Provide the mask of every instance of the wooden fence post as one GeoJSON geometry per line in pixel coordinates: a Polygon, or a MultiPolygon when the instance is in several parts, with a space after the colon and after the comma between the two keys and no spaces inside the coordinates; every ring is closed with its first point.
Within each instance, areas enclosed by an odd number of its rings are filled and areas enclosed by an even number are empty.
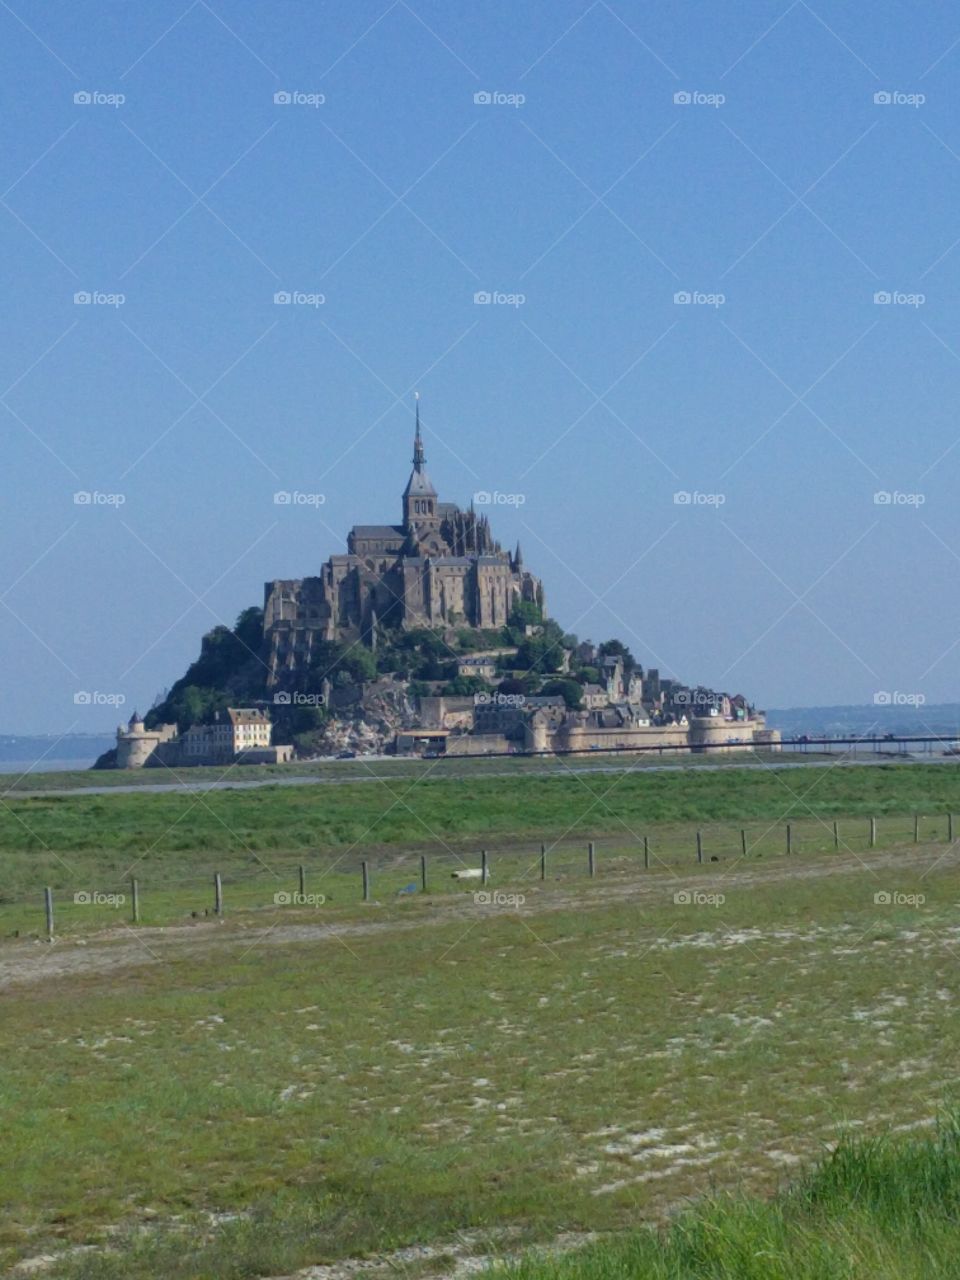
{"type": "Polygon", "coordinates": [[[588,845],[588,870],[590,877],[594,877],[596,869],[595,854],[595,845],[593,841],[590,841],[588,845]]]}
{"type": "Polygon", "coordinates": [[[298,868],[299,898],[302,906],[306,896],[306,885],[305,866],[301,863],[298,868]]]}
{"type": "Polygon", "coordinates": [[[488,883],[489,873],[488,859],[486,850],[481,850],[481,881],[484,886],[488,883]]]}
{"type": "Polygon", "coordinates": [[[870,817],[870,834],[869,836],[870,844],[871,849],[876,846],[876,817],[870,817]]]}
{"type": "Polygon", "coordinates": [[[46,924],[46,931],[48,940],[52,941],[54,936],[54,921],[53,898],[52,888],[46,887],[44,891],[46,924]]]}
{"type": "Polygon", "coordinates": [[[702,837],[702,833],[698,830],[696,835],[697,849],[697,860],[698,864],[701,864],[703,860],[702,837]]]}
{"type": "Polygon", "coordinates": [[[546,845],[542,843],[540,847],[540,877],[541,881],[545,881],[546,877],[546,845]]]}
{"type": "Polygon", "coordinates": [[[425,854],[421,854],[420,859],[421,883],[421,891],[426,894],[427,891],[427,863],[425,854]]]}
{"type": "Polygon", "coordinates": [[[363,901],[370,901],[370,882],[368,862],[365,860],[361,860],[362,884],[362,889],[363,901]]]}
{"type": "Polygon", "coordinates": [[[919,814],[914,814],[914,843],[919,843],[919,814]]]}
{"type": "Polygon", "coordinates": [[[789,822],[786,826],[786,852],[788,855],[792,854],[793,845],[792,844],[792,826],[789,822]]]}
{"type": "Polygon", "coordinates": [[[131,885],[132,913],[132,922],[137,925],[140,921],[139,886],[137,878],[131,878],[131,885]]]}
{"type": "Polygon", "coordinates": [[[834,819],[833,824],[834,850],[839,850],[839,834],[838,821],[834,819]]]}
{"type": "Polygon", "coordinates": [[[220,872],[216,872],[214,876],[215,902],[215,913],[218,917],[222,917],[223,913],[223,901],[222,880],[220,872]]]}
{"type": "Polygon", "coordinates": [[[952,844],[954,837],[954,816],[952,812],[948,816],[948,841],[952,844]]]}
{"type": "Polygon", "coordinates": [[[649,870],[649,838],[645,835],[643,839],[644,855],[644,868],[649,870]]]}
{"type": "Polygon", "coordinates": [[[741,828],[740,834],[741,840],[741,850],[742,856],[746,857],[747,852],[746,830],[741,828]]]}

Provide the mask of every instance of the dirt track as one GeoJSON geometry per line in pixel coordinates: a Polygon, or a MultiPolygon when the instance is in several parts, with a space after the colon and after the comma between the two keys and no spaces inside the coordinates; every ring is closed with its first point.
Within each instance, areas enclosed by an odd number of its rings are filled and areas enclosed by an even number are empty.
{"type": "MultiPolygon", "coordinates": [[[[379,933],[424,929],[476,918],[479,909],[471,893],[453,898],[413,899],[403,907],[390,904],[391,917],[367,922],[310,923],[267,913],[251,913],[231,921],[136,929],[124,926],[83,938],[62,940],[54,943],[27,941],[5,943],[0,950],[0,991],[18,989],[54,978],[80,977],[150,966],[175,958],[194,957],[227,949],[319,943],[337,938],[344,941],[379,933]],[[418,911],[414,918],[402,918],[406,910],[418,911]]],[[[693,889],[741,889],[801,879],[819,879],[842,874],[874,875],[895,868],[919,876],[935,867],[955,866],[960,858],[958,847],[937,846],[883,851],[860,855],[821,856],[811,860],[778,858],[761,865],[755,861],[731,863],[730,868],[691,875],[648,873],[606,884],[525,886],[526,901],[519,911],[523,916],[623,902],[667,899],[678,886],[693,889]]]]}

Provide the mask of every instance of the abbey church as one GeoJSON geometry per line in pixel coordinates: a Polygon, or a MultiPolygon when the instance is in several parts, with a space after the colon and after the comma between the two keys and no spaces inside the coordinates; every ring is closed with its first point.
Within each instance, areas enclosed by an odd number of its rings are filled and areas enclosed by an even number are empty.
{"type": "Polygon", "coordinates": [[[313,647],[321,641],[362,642],[375,646],[378,625],[408,629],[465,626],[482,629],[503,627],[518,600],[544,605],[542,582],[524,568],[521,550],[506,552],[494,538],[487,517],[440,500],[426,469],[417,400],[412,472],[402,495],[402,520],[397,525],[355,525],[347,536],[347,553],[330,556],[316,577],[265,583],[264,626],[270,674],[268,684],[309,666],[313,647]]]}

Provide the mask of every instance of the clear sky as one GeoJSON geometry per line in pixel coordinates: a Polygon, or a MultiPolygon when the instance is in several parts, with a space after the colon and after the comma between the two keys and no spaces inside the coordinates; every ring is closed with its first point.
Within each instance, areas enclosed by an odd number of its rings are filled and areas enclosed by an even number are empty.
{"type": "Polygon", "coordinates": [[[960,13],[948,4],[762,2],[658,4],[572,0],[248,2],[237,0],[14,0],[0,5],[3,128],[0,236],[4,504],[0,516],[0,731],[110,729],[119,717],[110,705],[75,706],[76,691],[118,694],[143,711],[198,653],[201,633],[261,600],[265,579],[314,574],[355,522],[396,522],[410,463],[413,389],[421,391],[428,466],[442,499],[466,503],[476,491],[511,497],[490,509],[494,532],[545,579],[549,611],[582,637],[625,639],[643,665],[775,705],[871,701],[879,690],[958,700],[960,285],[960,13]],[[275,504],[277,491],[324,495],[322,502],[275,504]]]}

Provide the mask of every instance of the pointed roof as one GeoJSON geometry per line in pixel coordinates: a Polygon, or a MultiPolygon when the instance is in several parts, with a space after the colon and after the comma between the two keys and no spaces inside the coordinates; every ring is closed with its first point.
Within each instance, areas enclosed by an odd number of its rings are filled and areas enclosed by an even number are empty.
{"type": "Polygon", "coordinates": [[[425,461],[422,439],[420,421],[420,402],[418,391],[415,395],[415,438],[413,463],[415,467],[422,469],[425,461]]]}
{"type": "Polygon", "coordinates": [[[416,397],[416,420],[413,463],[413,470],[403,494],[404,499],[411,496],[420,497],[436,497],[436,491],[425,469],[425,458],[420,423],[419,400],[419,393],[415,393],[416,397]]]}

